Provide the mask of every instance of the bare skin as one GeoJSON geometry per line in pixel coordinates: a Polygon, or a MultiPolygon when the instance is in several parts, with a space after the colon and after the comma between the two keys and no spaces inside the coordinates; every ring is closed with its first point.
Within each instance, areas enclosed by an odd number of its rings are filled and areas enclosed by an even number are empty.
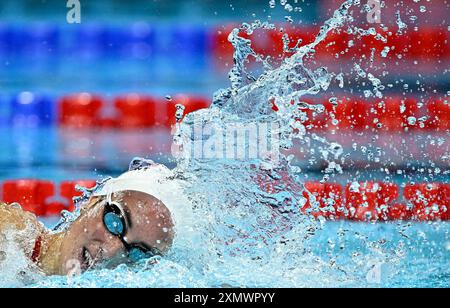
{"type": "MultiPolygon", "coordinates": [[[[144,193],[135,191],[126,191],[113,194],[111,200],[119,205],[125,214],[127,222],[125,237],[122,239],[110,233],[104,226],[103,219],[106,201],[106,197],[93,197],[81,211],[81,215],[70,226],[67,231],[55,234],[50,233],[41,227],[37,235],[42,237],[42,247],[36,263],[46,275],[65,275],[78,270],[85,271],[109,260],[116,260],[116,263],[126,262],[126,251],[123,240],[130,245],[138,245],[143,247],[155,249],[163,253],[169,249],[172,243],[174,235],[174,228],[172,219],[169,211],[163,203],[154,197],[144,193]]],[[[12,224],[20,226],[28,222],[39,225],[35,216],[22,211],[8,218],[0,219],[0,231],[12,224]]],[[[0,217],[7,217],[0,212],[0,217]]]]}
{"type": "MultiPolygon", "coordinates": [[[[38,221],[35,215],[31,213],[23,211],[21,207],[17,204],[4,204],[0,203],[0,250],[2,250],[3,244],[7,240],[6,233],[8,232],[10,236],[13,235],[13,238],[9,238],[9,240],[13,240],[17,243],[19,243],[25,255],[31,256],[35,241],[37,237],[46,233],[45,228],[38,221]]],[[[6,256],[6,251],[0,251],[0,263],[6,256]]]]}

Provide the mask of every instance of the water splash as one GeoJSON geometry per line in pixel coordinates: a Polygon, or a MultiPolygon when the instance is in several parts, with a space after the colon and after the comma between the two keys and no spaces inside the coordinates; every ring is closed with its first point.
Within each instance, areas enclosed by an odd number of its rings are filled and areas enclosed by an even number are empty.
{"type": "MultiPolygon", "coordinates": [[[[314,56],[316,48],[326,39],[328,34],[343,27],[348,27],[348,31],[358,37],[373,36],[377,41],[386,42],[386,38],[373,28],[363,29],[350,25],[354,18],[348,12],[354,6],[360,6],[354,1],[345,1],[323,25],[312,43],[304,45],[299,42],[292,48],[286,48],[291,44],[288,35],[283,36],[284,51],[293,54],[283,60],[279,66],[274,65],[270,58],[259,55],[252,49],[250,39],[240,37],[241,32],[250,36],[255,29],[276,29],[275,25],[258,22],[252,25],[246,24],[230,32],[229,41],[234,47],[234,65],[229,74],[231,88],[218,90],[214,95],[212,108],[188,114],[179,127],[174,141],[186,150],[177,157],[177,172],[187,179],[191,185],[188,192],[195,206],[202,242],[210,248],[204,252],[215,257],[205,259],[212,273],[220,273],[222,267],[226,274],[218,279],[236,286],[279,286],[344,285],[382,283],[374,282],[371,273],[384,270],[384,280],[398,274],[397,269],[406,255],[404,241],[396,239],[390,242],[377,230],[375,237],[351,227],[335,233],[342,241],[339,251],[332,252],[336,245],[331,235],[329,239],[330,254],[323,257],[323,249],[313,251],[312,244],[323,231],[331,227],[322,220],[316,220],[299,212],[307,202],[302,193],[307,193],[300,178],[301,170],[290,164],[291,156],[282,154],[281,160],[274,162],[269,157],[252,160],[242,161],[226,158],[213,160],[196,158],[190,150],[195,142],[215,139],[214,133],[203,136],[194,133],[212,123],[226,127],[236,123],[277,123],[279,127],[280,147],[286,150],[292,149],[296,143],[309,144],[311,140],[320,144],[319,149],[327,164],[323,171],[322,183],[328,181],[333,174],[342,172],[343,146],[309,131],[303,124],[308,118],[307,111],[312,110],[319,114],[324,111],[325,106],[308,104],[303,98],[326,92],[334,78],[342,85],[343,75],[331,73],[324,67],[311,68],[307,60],[314,56]],[[247,66],[251,59],[262,64],[263,72],[258,76],[251,75],[247,66]],[[340,260],[346,249],[345,242],[349,242],[350,260],[340,260]],[[269,283],[266,275],[273,278],[269,283]],[[279,275],[275,274],[271,269],[276,269],[279,275]]],[[[364,91],[364,96],[382,99],[384,87],[381,80],[355,62],[354,69],[357,77],[368,81],[372,88],[364,91]]],[[[312,202],[311,209],[305,214],[320,210],[318,202],[312,202]]],[[[335,106],[340,103],[335,97],[329,100],[335,106]]],[[[395,225],[390,232],[397,233],[395,225]]]]}
{"type": "Polygon", "coordinates": [[[0,283],[0,287],[23,287],[35,283],[43,278],[43,275],[37,267],[30,260],[28,256],[26,256],[23,250],[24,239],[33,238],[34,234],[32,227],[29,227],[22,230],[12,229],[3,230],[0,233],[0,270],[1,276],[0,283]]]}
{"type": "MultiPolygon", "coordinates": [[[[305,58],[315,52],[315,48],[326,38],[328,33],[343,26],[352,19],[348,13],[354,1],[346,1],[322,27],[313,42],[303,46],[299,44],[289,51],[296,51],[293,55],[284,59],[278,67],[273,67],[268,58],[259,55],[252,49],[250,40],[240,36],[241,31],[249,36],[256,29],[275,29],[274,25],[266,23],[245,24],[230,33],[229,40],[234,47],[234,65],[229,74],[231,87],[216,91],[211,108],[188,114],[178,127],[174,142],[184,149],[177,157],[177,172],[191,184],[187,192],[194,205],[198,232],[203,253],[204,266],[208,268],[204,275],[214,275],[219,280],[235,286],[272,285],[282,286],[314,284],[313,279],[320,272],[320,281],[315,280],[318,286],[330,281],[348,281],[352,275],[334,262],[330,265],[309,250],[307,243],[323,226],[323,221],[317,221],[299,211],[307,203],[303,195],[304,187],[297,174],[299,170],[290,164],[291,157],[282,154],[280,161],[275,162],[269,157],[262,157],[251,160],[238,160],[227,157],[219,159],[204,159],[193,156],[191,150],[196,143],[218,138],[214,132],[207,135],[196,135],[195,131],[200,131],[212,123],[224,128],[237,123],[277,123],[279,128],[280,146],[287,151],[294,146],[294,139],[304,142],[309,138],[321,143],[323,155],[329,162],[325,172],[324,181],[335,171],[343,172],[338,162],[343,152],[341,145],[314,134],[307,138],[301,119],[308,118],[305,109],[323,113],[323,105],[311,105],[301,100],[305,95],[314,95],[327,90],[334,76],[324,67],[312,69],[306,67],[305,58]],[[252,57],[266,69],[257,77],[250,75],[246,65],[252,57]],[[280,274],[274,278],[273,268],[280,274]],[[240,272],[245,266],[245,276],[240,272]]],[[[312,203],[311,211],[319,209],[319,204],[312,203]]],[[[374,76],[368,76],[372,81],[376,84],[374,76]]]]}

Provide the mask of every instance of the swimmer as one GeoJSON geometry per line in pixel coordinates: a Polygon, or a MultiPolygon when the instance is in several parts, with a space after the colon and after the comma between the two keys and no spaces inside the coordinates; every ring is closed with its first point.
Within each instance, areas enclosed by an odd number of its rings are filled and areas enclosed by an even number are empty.
{"type": "Polygon", "coordinates": [[[150,164],[144,167],[127,172],[117,178],[108,181],[96,190],[87,202],[81,207],[79,216],[62,231],[54,232],[45,228],[33,214],[23,211],[18,204],[0,205],[0,246],[7,230],[15,230],[15,241],[20,244],[24,254],[46,275],[67,275],[76,267],[82,272],[100,265],[116,265],[122,263],[131,262],[157,255],[164,255],[170,248],[178,231],[175,227],[180,219],[188,219],[191,209],[189,202],[183,195],[180,182],[174,179],[172,172],[163,165],[150,164]]]}

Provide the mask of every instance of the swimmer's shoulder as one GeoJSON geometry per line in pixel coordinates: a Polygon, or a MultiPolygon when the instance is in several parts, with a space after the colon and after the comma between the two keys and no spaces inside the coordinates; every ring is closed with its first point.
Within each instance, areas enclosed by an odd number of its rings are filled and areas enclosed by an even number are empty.
{"type": "Polygon", "coordinates": [[[8,229],[13,228],[19,230],[24,230],[30,228],[39,233],[44,232],[44,228],[35,215],[29,212],[25,211],[17,204],[8,204],[0,203],[0,233],[8,229]]]}

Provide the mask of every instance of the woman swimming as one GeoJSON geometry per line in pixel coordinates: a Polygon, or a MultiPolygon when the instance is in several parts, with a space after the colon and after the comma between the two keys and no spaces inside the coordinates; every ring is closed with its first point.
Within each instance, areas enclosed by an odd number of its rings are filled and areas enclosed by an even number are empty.
{"type": "Polygon", "coordinates": [[[80,210],[80,216],[62,231],[53,232],[45,228],[33,214],[23,211],[18,204],[0,205],[0,251],[2,246],[2,241],[12,240],[18,243],[22,251],[40,271],[47,275],[65,275],[76,269],[83,271],[90,269],[100,264],[119,264],[166,253],[173,243],[175,234],[180,231],[176,227],[181,219],[190,219],[191,206],[183,194],[180,180],[174,179],[171,171],[164,166],[154,164],[130,171],[117,178],[109,180],[95,191],[88,201],[80,210]],[[13,234],[14,239],[7,238],[7,234],[13,234]]]}

